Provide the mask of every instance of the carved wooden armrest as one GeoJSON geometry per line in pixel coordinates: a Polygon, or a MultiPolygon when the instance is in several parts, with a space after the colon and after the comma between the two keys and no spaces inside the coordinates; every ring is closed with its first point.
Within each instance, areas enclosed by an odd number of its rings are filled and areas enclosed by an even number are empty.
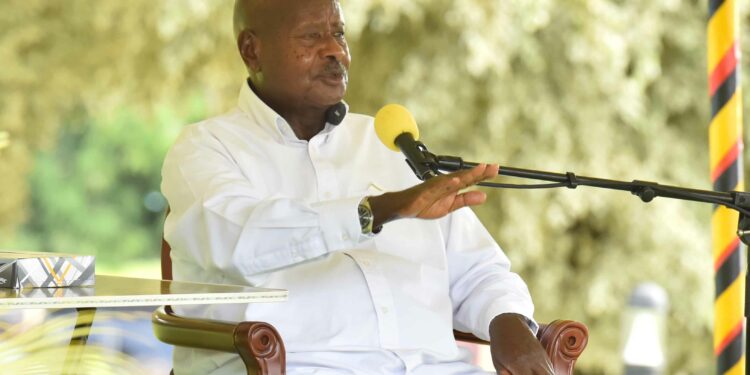
{"type": "Polygon", "coordinates": [[[246,366],[248,375],[280,375],[285,374],[285,351],[282,339],[273,326],[263,322],[243,322],[235,323],[213,320],[182,317],[174,313],[170,306],[162,306],[153,313],[152,318],[154,334],[161,341],[172,345],[202,349],[214,350],[239,354],[246,366]]]}
{"type": "Polygon", "coordinates": [[[575,363],[578,358],[582,353],[586,346],[588,341],[588,330],[586,326],[579,322],[567,320],[556,320],[546,325],[541,325],[537,333],[537,337],[545,349],[551,360],[556,374],[572,374],[575,363]]]}
{"type": "MultiPolygon", "coordinates": [[[[548,324],[541,324],[537,333],[537,337],[547,353],[552,363],[556,375],[568,375],[573,373],[573,369],[576,361],[586,347],[588,339],[588,330],[586,326],[579,322],[567,320],[556,320],[548,324]]],[[[472,334],[453,330],[456,340],[479,344],[490,344],[487,341],[480,339],[472,334]]]]}

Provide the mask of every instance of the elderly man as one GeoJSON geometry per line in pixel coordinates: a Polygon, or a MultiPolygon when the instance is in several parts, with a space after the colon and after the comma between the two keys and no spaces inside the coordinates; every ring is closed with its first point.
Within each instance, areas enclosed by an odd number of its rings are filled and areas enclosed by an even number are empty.
{"type": "MultiPolygon", "coordinates": [[[[390,151],[377,140],[371,117],[348,113],[342,101],[347,88],[350,59],[341,7],[337,0],[237,0],[235,7],[235,33],[239,51],[250,77],[241,87],[238,109],[186,128],[169,152],[164,163],[162,189],[172,209],[165,223],[165,237],[171,245],[175,279],[289,289],[287,303],[213,307],[202,313],[217,319],[266,321],[274,325],[284,339],[287,352],[287,371],[291,374],[466,374],[483,372],[462,360],[451,330],[455,328],[491,341],[491,351],[498,373],[552,374],[551,366],[534,334],[533,307],[525,284],[509,269],[510,263],[468,207],[485,201],[483,192],[461,190],[497,175],[497,165],[485,165],[419,183],[401,156],[390,151]]],[[[182,349],[175,349],[175,373],[240,373],[242,364],[236,356],[182,349]]]]}

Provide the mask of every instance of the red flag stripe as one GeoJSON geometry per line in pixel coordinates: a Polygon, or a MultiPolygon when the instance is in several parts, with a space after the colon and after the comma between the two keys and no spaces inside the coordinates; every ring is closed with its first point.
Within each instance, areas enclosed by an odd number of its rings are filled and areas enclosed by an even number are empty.
{"type": "Polygon", "coordinates": [[[737,54],[738,54],[736,41],[727,51],[720,61],[711,73],[709,79],[709,96],[713,96],[717,89],[734,70],[737,64],[737,54]]]}
{"type": "Polygon", "coordinates": [[[739,237],[735,237],[730,244],[729,243],[716,259],[714,263],[714,271],[716,272],[737,247],[739,244],[739,237]]]}
{"type": "Polygon", "coordinates": [[[732,147],[719,162],[713,170],[711,174],[711,181],[715,182],[718,177],[723,174],[726,169],[737,159],[739,153],[740,147],[740,141],[734,143],[732,147]]]}
{"type": "Polygon", "coordinates": [[[743,329],[743,321],[739,321],[735,327],[727,334],[716,349],[715,347],[715,355],[717,355],[723,351],[732,340],[742,333],[743,329]]]}

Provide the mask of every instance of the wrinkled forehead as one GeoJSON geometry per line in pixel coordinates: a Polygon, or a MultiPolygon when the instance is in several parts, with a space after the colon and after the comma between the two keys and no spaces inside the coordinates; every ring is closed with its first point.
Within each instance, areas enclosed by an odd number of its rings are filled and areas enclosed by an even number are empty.
{"type": "Polygon", "coordinates": [[[286,34],[310,25],[342,27],[344,22],[342,9],[338,0],[236,0],[234,11],[234,29],[235,37],[238,37],[242,30],[249,29],[255,32],[258,36],[286,34]]]}
{"type": "Polygon", "coordinates": [[[343,12],[339,1],[335,0],[282,0],[276,3],[280,18],[278,26],[290,30],[310,25],[338,25],[343,26],[344,22],[343,12]]]}

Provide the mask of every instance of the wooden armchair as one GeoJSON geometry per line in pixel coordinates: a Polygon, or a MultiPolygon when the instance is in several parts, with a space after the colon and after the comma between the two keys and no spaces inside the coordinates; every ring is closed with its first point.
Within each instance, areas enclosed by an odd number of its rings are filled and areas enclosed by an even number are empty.
{"type": "MultiPolygon", "coordinates": [[[[285,374],[285,351],[283,341],[274,327],[264,322],[230,322],[180,317],[173,312],[170,306],[162,306],[154,312],[152,318],[154,333],[159,340],[172,345],[237,353],[245,363],[248,375],[278,375],[285,374]]],[[[587,345],[588,335],[587,327],[582,323],[566,320],[556,320],[548,324],[541,324],[537,336],[552,361],[556,375],[569,375],[573,373],[574,364],[587,345]]],[[[169,244],[163,239],[161,257],[162,279],[172,280],[172,271],[169,244]]],[[[481,344],[490,344],[469,333],[453,331],[457,340],[481,344]]]]}

